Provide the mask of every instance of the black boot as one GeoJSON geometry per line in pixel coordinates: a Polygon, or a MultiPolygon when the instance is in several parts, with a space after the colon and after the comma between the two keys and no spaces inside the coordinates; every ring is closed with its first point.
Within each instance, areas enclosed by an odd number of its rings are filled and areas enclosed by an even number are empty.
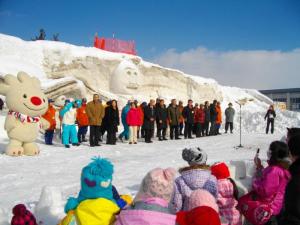
{"type": "Polygon", "coordinates": [[[82,135],[82,140],[81,141],[83,142],[87,142],[87,140],[85,136],[85,134],[82,135]]]}

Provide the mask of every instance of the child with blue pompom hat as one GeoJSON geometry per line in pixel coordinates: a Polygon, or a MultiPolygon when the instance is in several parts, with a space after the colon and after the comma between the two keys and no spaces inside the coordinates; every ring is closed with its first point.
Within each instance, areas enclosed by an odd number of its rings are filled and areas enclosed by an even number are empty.
{"type": "Polygon", "coordinates": [[[112,184],[112,180],[114,169],[113,165],[109,160],[99,157],[94,157],[90,163],[82,169],[81,178],[81,189],[77,198],[73,197],[69,198],[65,206],[65,212],[67,213],[67,217],[59,224],[66,225],[72,224],[72,219],[78,221],[81,225],[96,224],[102,225],[111,224],[114,220],[115,214],[116,214],[127,204],[118,194],[116,188],[112,184]]]}

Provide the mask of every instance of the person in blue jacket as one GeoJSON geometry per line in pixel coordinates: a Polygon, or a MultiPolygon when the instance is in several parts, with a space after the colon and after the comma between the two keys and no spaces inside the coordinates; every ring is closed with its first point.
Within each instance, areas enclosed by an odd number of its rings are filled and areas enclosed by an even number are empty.
{"type": "Polygon", "coordinates": [[[119,139],[123,142],[123,138],[124,136],[126,141],[127,140],[129,139],[129,127],[126,121],[126,118],[128,113],[130,109],[130,101],[128,101],[127,105],[123,107],[121,114],[121,119],[124,129],[124,131],[119,135],[119,139]]]}
{"type": "Polygon", "coordinates": [[[60,116],[62,119],[62,142],[65,146],[66,148],[70,148],[70,142],[71,142],[73,146],[79,146],[76,127],[75,123],[76,121],[77,112],[77,108],[81,106],[81,102],[80,100],[76,100],[73,102],[66,101],[66,103],[64,107],[60,112],[60,116]]]}

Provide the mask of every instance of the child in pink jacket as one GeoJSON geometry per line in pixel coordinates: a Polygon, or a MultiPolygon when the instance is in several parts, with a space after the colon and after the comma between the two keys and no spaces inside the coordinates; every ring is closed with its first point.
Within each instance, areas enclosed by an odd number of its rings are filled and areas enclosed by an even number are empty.
{"type": "Polygon", "coordinates": [[[137,135],[138,127],[141,126],[141,117],[140,112],[137,107],[135,103],[136,102],[131,102],[130,105],[130,109],[126,117],[126,121],[129,127],[129,144],[133,144],[131,143],[137,144],[137,135]]]}
{"type": "Polygon", "coordinates": [[[115,225],[170,225],[175,225],[176,216],[171,213],[168,207],[171,197],[173,190],[174,182],[176,171],[171,168],[165,169],[157,168],[152,170],[146,175],[141,184],[140,189],[136,196],[132,205],[126,209],[121,211],[121,212],[117,218],[115,225]]]}
{"type": "Polygon", "coordinates": [[[213,175],[217,178],[218,188],[218,193],[217,202],[219,207],[220,215],[220,216],[228,222],[228,224],[233,225],[241,225],[242,223],[240,212],[236,208],[238,203],[237,198],[238,200],[238,190],[236,185],[234,181],[230,178],[230,174],[228,166],[224,163],[217,163],[210,167],[212,168],[211,169],[212,175],[213,175]]]}
{"type": "Polygon", "coordinates": [[[276,222],[281,211],[283,203],[285,192],[286,186],[290,179],[291,175],[287,169],[290,163],[288,148],[287,144],[279,141],[275,141],[271,143],[267,154],[268,156],[268,166],[265,168],[262,167],[261,161],[257,155],[255,158],[255,162],[257,169],[256,177],[254,179],[252,185],[254,193],[257,195],[257,199],[262,202],[269,204],[272,215],[269,221],[265,225],[277,224],[276,222]]]}

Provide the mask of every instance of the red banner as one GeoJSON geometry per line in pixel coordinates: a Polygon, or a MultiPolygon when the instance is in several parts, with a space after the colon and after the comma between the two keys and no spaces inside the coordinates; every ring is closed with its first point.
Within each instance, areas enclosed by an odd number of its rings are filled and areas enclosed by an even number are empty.
{"type": "Polygon", "coordinates": [[[101,38],[95,37],[94,43],[94,47],[104,50],[112,52],[124,53],[129,54],[136,55],[135,44],[135,42],[133,41],[127,41],[111,38],[101,38]]]}

